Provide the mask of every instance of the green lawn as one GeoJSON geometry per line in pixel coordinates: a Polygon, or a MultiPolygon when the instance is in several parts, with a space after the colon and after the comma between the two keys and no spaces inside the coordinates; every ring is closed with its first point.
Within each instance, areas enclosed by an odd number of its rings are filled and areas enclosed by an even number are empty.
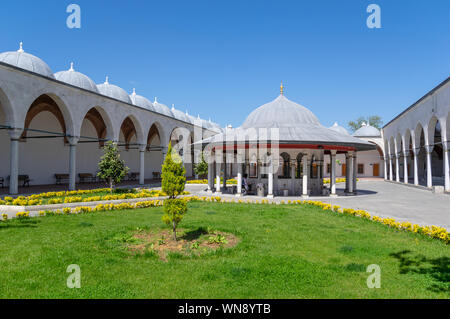
{"type": "Polygon", "coordinates": [[[194,258],[173,255],[165,263],[153,255],[131,256],[115,238],[140,228],[156,230],[165,227],[161,221],[162,207],[128,211],[47,217],[20,221],[16,220],[0,224],[0,298],[420,298],[450,298],[449,270],[450,258],[449,247],[442,242],[411,233],[396,231],[383,225],[355,217],[326,212],[314,207],[213,203],[195,202],[189,204],[189,211],[181,225],[185,229],[208,227],[237,235],[241,242],[234,248],[194,258]],[[377,263],[381,268],[381,289],[367,289],[366,266],[377,263]],[[66,267],[71,264],[81,265],[81,289],[68,289],[66,267]]]}

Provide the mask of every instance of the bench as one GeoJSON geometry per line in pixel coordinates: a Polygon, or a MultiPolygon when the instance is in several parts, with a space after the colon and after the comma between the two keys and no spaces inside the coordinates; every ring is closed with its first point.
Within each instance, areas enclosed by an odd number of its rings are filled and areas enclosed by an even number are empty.
{"type": "Polygon", "coordinates": [[[90,173],[80,173],[78,174],[80,182],[80,183],[93,182],[95,182],[95,177],[90,173]]]}
{"type": "MultiPolygon", "coordinates": [[[[28,175],[18,175],[18,182],[19,184],[22,183],[22,187],[27,187],[25,186],[29,187],[30,186],[30,182],[31,180],[28,175]]],[[[8,181],[10,181],[10,176],[8,176],[8,181]]]]}
{"type": "Polygon", "coordinates": [[[55,174],[56,184],[59,185],[63,183],[64,181],[68,182],[70,179],[70,178],[69,174],[55,174]]]}
{"type": "Polygon", "coordinates": [[[135,181],[139,179],[139,174],[140,176],[139,172],[132,172],[128,174],[128,180],[131,181],[135,181]]]}

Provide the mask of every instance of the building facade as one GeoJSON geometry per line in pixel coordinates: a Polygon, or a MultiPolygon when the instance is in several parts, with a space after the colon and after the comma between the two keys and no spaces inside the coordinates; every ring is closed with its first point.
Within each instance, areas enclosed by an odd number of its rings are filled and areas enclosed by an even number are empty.
{"type": "MultiPolygon", "coordinates": [[[[73,190],[81,174],[96,174],[98,162],[102,153],[101,148],[106,141],[113,141],[118,144],[122,157],[131,171],[139,175],[139,182],[143,185],[145,178],[155,177],[160,173],[163,160],[169,141],[178,142],[182,139],[185,143],[194,142],[196,127],[200,127],[201,133],[199,139],[221,132],[221,128],[216,124],[196,118],[178,110],[170,109],[156,100],[152,102],[134,92],[130,95],[121,88],[110,83],[108,77],[103,84],[97,85],[85,75],[74,70],[73,63],[69,70],[54,74],[46,63],[37,57],[25,52],[21,45],[19,51],[0,53],[0,180],[9,185],[10,194],[17,194],[19,185],[26,174],[34,185],[55,184],[55,174],[68,174],[69,188],[73,190]]],[[[193,176],[192,163],[186,163],[187,176],[193,176]]]]}
{"type": "Polygon", "coordinates": [[[385,154],[386,171],[385,178],[392,181],[421,185],[431,188],[435,186],[444,186],[446,191],[450,191],[449,145],[450,137],[450,78],[448,78],[439,85],[384,126],[382,131],[385,154]]]}

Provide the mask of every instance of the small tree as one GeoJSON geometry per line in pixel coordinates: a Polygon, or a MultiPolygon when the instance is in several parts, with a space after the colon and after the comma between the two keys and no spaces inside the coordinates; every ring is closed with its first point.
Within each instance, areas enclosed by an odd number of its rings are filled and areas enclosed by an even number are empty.
{"type": "Polygon", "coordinates": [[[171,143],[169,143],[168,151],[162,167],[162,190],[167,194],[168,198],[164,202],[164,214],[162,218],[163,222],[172,226],[174,240],[177,241],[176,230],[178,225],[187,211],[187,203],[182,199],[176,198],[183,193],[185,186],[186,180],[184,167],[180,157],[176,152],[172,151],[171,143]]]}
{"type": "Polygon", "coordinates": [[[105,144],[103,148],[104,154],[101,158],[98,165],[99,169],[97,176],[104,179],[108,182],[110,189],[111,194],[115,184],[121,182],[127,173],[129,168],[125,166],[125,163],[120,157],[119,151],[116,144],[110,141],[105,144]]]}
{"type": "Polygon", "coordinates": [[[194,173],[202,178],[205,177],[208,173],[208,163],[206,162],[202,153],[201,159],[200,163],[196,164],[194,168],[194,173]]]}
{"type": "Polygon", "coordinates": [[[366,123],[378,129],[381,129],[383,123],[380,116],[374,115],[373,116],[365,117],[359,117],[357,120],[348,122],[348,125],[352,132],[354,132],[360,128],[361,128],[363,123],[366,123]]]}

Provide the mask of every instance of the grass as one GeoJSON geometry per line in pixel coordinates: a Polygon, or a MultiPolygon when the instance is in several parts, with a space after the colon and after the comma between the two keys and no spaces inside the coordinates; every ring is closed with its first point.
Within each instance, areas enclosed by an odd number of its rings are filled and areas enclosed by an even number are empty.
{"type": "Polygon", "coordinates": [[[189,204],[189,211],[181,225],[185,229],[196,230],[205,226],[239,236],[240,243],[234,248],[212,252],[202,257],[187,257],[176,253],[169,255],[166,263],[152,253],[134,256],[124,248],[124,244],[116,240],[139,229],[157,230],[165,227],[161,221],[162,207],[137,210],[50,217],[10,221],[0,224],[0,298],[450,298],[450,250],[444,243],[420,235],[393,230],[383,225],[355,217],[326,212],[314,207],[193,202],[189,204]],[[77,263],[81,268],[81,289],[66,288],[67,266],[77,263]],[[368,289],[366,267],[371,264],[378,264],[381,268],[381,289],[368,289]]]}

